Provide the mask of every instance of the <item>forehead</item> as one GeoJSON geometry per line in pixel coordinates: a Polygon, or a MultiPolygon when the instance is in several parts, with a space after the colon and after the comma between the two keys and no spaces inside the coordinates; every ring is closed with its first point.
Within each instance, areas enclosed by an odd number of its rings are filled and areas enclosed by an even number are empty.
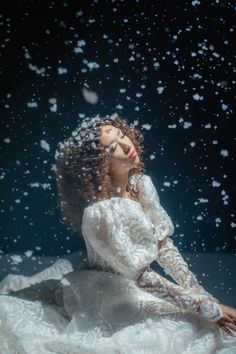
{"type": "Polygon", "coordinates": [[[119,129],[109,124],[101,126],[101,134],[100,141],[102,145],[106,145],[112,140],[119,129]]]}

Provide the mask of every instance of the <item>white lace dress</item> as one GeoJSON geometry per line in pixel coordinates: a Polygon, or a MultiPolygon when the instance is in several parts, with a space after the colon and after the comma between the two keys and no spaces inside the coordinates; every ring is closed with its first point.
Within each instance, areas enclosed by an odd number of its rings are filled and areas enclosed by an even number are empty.
{"type": "Polygon", "coordinates": [[[173,223],[161,205],[155,186],[148,175],[134,175],[131,182],[139,189],[139,201],[116,197],[94,203],[83,210],[82,230],[87,249],[88,261],[78,270],[74,270],[70,262],[62,258],[51,266],[30,277],[10,274],[0,282],[0,353],[9,354],[17,353],[42,354],[125,353],[147,353],[154,354],[177,353],[181,354],[196,353],[202,354],[213,353],[236,353],[236,339],[215,326],[214,322],[223,316],[217,300],[202,287],[180,254],[171,237],[174,231],[173,223]],[[149,265],[156,260],[175,281],[171,282],[154,271],[149,265]]]}

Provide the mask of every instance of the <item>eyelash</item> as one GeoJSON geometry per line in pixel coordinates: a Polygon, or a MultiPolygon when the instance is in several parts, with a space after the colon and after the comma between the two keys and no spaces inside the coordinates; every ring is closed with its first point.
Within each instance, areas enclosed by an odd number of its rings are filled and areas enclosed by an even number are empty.
{"type": "MultiPolygon", "coordinates": [[[[115,151],[115,150],[117,146],[117,144],[115,147],[110,149],[111,152],[115,151]]],[[[125,134],[122,136],[121,137],[122,140],[124,138],[126,134],[125,134]]]]}

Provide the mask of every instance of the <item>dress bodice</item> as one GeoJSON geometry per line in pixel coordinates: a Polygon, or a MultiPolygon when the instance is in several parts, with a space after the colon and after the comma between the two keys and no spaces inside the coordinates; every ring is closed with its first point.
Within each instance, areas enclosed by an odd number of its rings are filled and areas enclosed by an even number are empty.
{"type": "Polygon", "coordinates": [[[130,278],[134,277],[144,268],[150,265],[157,257],[157,241],[173,234],[174,228],[171,220],[160,204],[157,192],[149,176],[147,175],[134,175],[131,181],[139,190],[139,194],[138,201],[120,197],[114,197],[96,202],[85,208],[82,221],[82,231],[86,245],[89,265],[91,267],[96,267],[109,268],[113,271],[123,274],[130,278]]]}

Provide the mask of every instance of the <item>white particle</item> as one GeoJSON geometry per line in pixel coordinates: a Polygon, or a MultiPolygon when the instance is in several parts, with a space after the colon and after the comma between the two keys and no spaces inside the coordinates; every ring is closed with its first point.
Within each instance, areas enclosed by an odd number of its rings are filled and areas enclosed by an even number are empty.
{"type": "Polygon", "coordinates": [[[37,102],[27,102],[27,106],[30,108],[33,108],[38,106],[37,102]]]}
{"type": "Polygon", "coordinates": [[[164,89],[163,85],[162,87],[157,87],[157,90],[158,94],[162,94],[164,90],[164,89]]]}
{"type": "Polygon", "coordinates": [[[98,101],[98,96],[96,92],[87,90],[86,88],[82,88],[82,90],[83,96],[86,101],[91,104],[96,104],[98,101]]]}
{"type": "Polygon", "coordinates": [[[58,73],[59,75],[66,74],[67,74],[67,68],[58,67],[58,73]]]}
{"type": "Polygon", "coordinates": [[[198,220],[203,220],[203,217],[200,215],[199,215],[195,218],[198,220]]]}
{"type": "Polygon", "coordinates": [[[229,105],[223,104],[221,105],[222,109],[223,110],[225,110],[223,111],[227,110],[228,106],[229,105]]]}
{"type": "Polygon", "coordinates": [[[197,94],[192,95],[193,98],[195,98],[193,99],[197,101],[205,99],[203,98],[205,97],[198,95],[200,94],[195,93],[197,94]]]}
{"type": "Polygon", "coordinates": [[[74,48],[74,52],[77,53],[83,53],[83,51],[82,47],[86,45],[86,42],[84,40],[81,40],[77,41],[77,47],[74,48]]]}
{"type": "Polygon", "coordinates": [[[152,125],[148,124],[142,124],[142,128],[147,129],[145,130],[150,130],[152,125]]]}
{"type": "Polygon", "coordinates": [[[194,206],[195,205],[202,203],[206,203],[210,200],[203,198],[198,198],[198,201],[194,202],[194,206]]]}
{"type": "Polygon", "coordinates": [[[196,0],[193,0],[192,2],[192,6],[200,5],[201,4],[200,1],[196,0]]]}
{"type": "Polygon", "coordinates": [[[44,140],[41,140],[40,143],[41,147],[47,151],[49,152],[50,151],[50,147],[48,143],[44,140]]]}
{"type": "Polygon", "coordinates": [[[184,122],[183,127],[185,129],[187,129],[192,126],[192,123],[190,122],[184,122]]]}
{"type": "Polygon", "coordinates": [[[229,154],[227,149],[221,149],[220,154],[221,155],[225,157],[227,157],[229,154]]]}
{"type": "Polygon", "coordinates": [[[212,181],[212,186],[214,187],[218,187],[222,184],[216,181],[212,181]]]}
{"type": "Polygon", "coordinates": [[[87,65],[90,69],[90,70],[99,68],[99,64],[95,62],[91,62],[87,63],[87,65]]]}
{"type": "Polygon", "coordinates": [[[33,251],[31,250],[29,250],[23,253],[29,258],[33,253],[33,251]]]}

